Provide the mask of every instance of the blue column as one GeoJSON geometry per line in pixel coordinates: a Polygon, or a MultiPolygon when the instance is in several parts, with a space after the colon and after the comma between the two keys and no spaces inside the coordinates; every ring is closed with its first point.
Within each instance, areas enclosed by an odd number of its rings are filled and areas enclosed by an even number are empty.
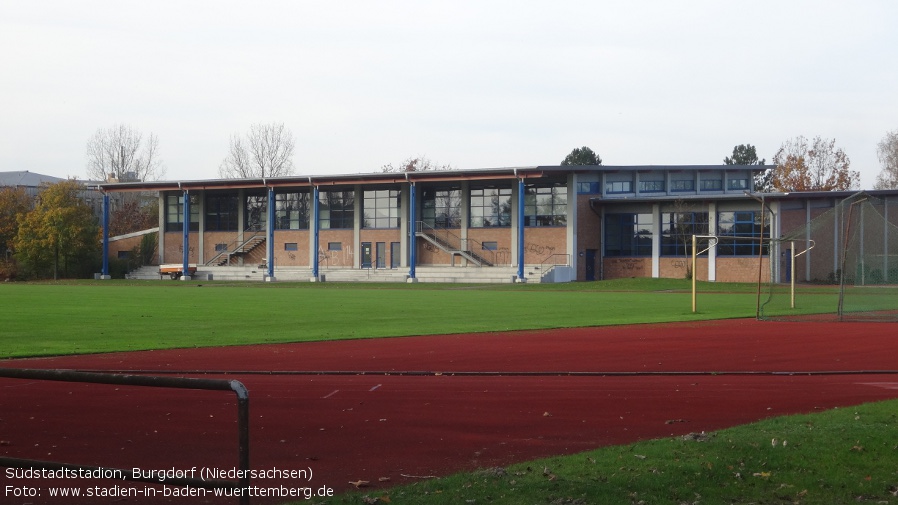
{"type": "Polygon", "coordinates": [[[182,278],[185,279],[189,277],[189,239],[190,217],[190,196],[187,190],[183,190],[183,209],[184,213],[183,218],[183,257],[182,278]]]}
{"type": "Polygon", "coordinates": [[[409,221],[408,225],[409,233],[409,275],[411,279],[416,279],[416,231],[417,227],[416,206],[416,187],[414,183],[410,183],[409,202],[409,221]]]}
{"type": "Polygon", "coordinates": [[[267,204],[268,208],[267,231],[267,274],[269,278],[274,278],[274,239],[275,217],[275,196],[273,188],[269,188],[268,193],[268,200],[267,204]]]}
{"type": "Polygon", "coordinates": [[[312,191],[313,208],[312,223],[313,257],[311,258],[312,268],[312,276],[317,280],[319,276],[319,220],[320,216],[319,199],[319,189],[316,185],[312,191]]]}
{"type": "Polygon", "coordinates": [[[524,279],[524,243],[525,190],[523,179],[519,179],[518,184],[518,201],[517,238],[518,242],[517,246],[518,252],[518,278],[522,283],[524,279]]]}
{"type": "Polygon", "coordinates": [[[109,264],[108,260],[109,250],[109,197],[108,193],[104,193],[103,198],[103,226],[102,259],[102,269],[101,273],[104,279],[109,276],[109,264]]]}

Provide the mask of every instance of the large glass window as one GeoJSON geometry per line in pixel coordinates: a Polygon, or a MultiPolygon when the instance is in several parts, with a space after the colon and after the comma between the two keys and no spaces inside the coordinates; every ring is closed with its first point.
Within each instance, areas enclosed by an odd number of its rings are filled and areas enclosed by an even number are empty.
{"type": "Polygon", "coordinates": [[[366,228],[399,228],[400,196],[400,190],[396,189],[386,189],[384,190],[370,190],[364,191],[363,198],[363,213],[364,219],[362,227],[366,228]]]}
{"type": "MultiPolygon", "coordinates": [[[[166,196],[166,231],[170,232],[179,231],[183,231],[183,221],[184,201],[183,194],[171,194],[166,196]]],[[[199,200],[196,194],[189,195],[190,209],[190,223],[189,227],[190,231],[199,231],[199,200]]]]}
{"type": "Polygon", "coordinates": [[[640,180],[639,183],[640,192],[664,192],[665,188],[664,180],[640,180]]]}
{"type": "Polygon", "coordinates": [[[736,178],[734,179],[728,179],[727,186],[729,190],[746,190],[746,191],[750,189],[750,180],[747,178],[736,178]]]}
{"type": "Polygon", "coordinates": [[[604,222],[604,247],[606,256],[652,256],[652,214],[618,213],[620,214],[606,214],[604,222]]]}
{"type": "Polygon", "coordinates": [[[461,228],[461,193],[460,189],[424,189],[422,192],[422,214],[421,219],[428,225],[435,228],[461,228]]]}
{"type": "Polygon", "coordinates": [[[267,229],[267,194],[248,194],[245,198],[245,224],[246,230],[261,231],[267,229]]]}
{"type": "Polygon", "coordinates": [[[661,214],[662,221],[661,226],[661,254],[668,256],[692,256],[692,235],[709,235],[709,217],[707,212],[689,212],[666,212],[661,214]]]}
{"type": "MultiPolygon", "coordinates": [[[[761,245],[761,237],[769,237],[769,222],[765,219],[764,227],[761,226],[761,211],[736,211],[734,212],[718,212],[718,220],[717,233],[719,240],[717,247],[717,254],[727,256],[757,256],[761,245]]],[[[764,244],[763,254],[768,254],[768,243],[764,244]]]]}
{"type": "Polygon", "coordinates": [[[311,198],[310,193],[277,193],[275,196],[275,215],[276,229],[289,230],[308,229],[310,222],[310,202],[311,198]]]}
{"type": "Polygon", "coordinates": [[[624,181],[606,181],[606,193],[628,193],[632,192],[632,181],[628,180],[624,181]]]}
{"type": "Polygon", "coordinates": [[[723,189],[722,183],[722,179],[701,179],[701,191],[719,191],[723,189]]]}
{"type": "Polygon", "coordinates": [[[694,191],[695,187],[695,179],[680,179],[678,180],[671,180],[670,184],[670,188],[672,192],[683,191],[694,191]]]}
{"type": "Polygon", "coordinates": [[[205,231],[237,231],[238,227],[239,207],[237,194],[207,194],[205,201],[205,231]]]}
{"type": "Polygon", "coordinates": [[[319,229],[350,229],[354,227],[354,191],[321,191],[319,194],[319,229]]]}
{"type": "Polygon", "coordinates": [[[565,226],[567,213],[567,189],[563,183],[545,186],[532,186],[525,188],[524,218],[526,226],[565,226]]]}
{"type": "Polygon", "coordinates": [[[511,206],[512,192],[511,188],[484,187],[471,189],[470,204],[470,227],[511,227],[511,206]]]}

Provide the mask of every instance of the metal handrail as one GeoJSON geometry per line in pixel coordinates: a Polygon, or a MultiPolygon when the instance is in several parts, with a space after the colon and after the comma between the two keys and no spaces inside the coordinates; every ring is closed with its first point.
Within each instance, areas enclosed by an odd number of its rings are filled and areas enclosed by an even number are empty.
{"type": "Polygon", "coordinates": [[[421,221],[416,221],[416,233],[427,235],[434,239],[443,243],[448,250],[469,254],[476,259],[487,262],[491,266],[496,264],[496,252],[492,250],[484,248],[482,243],[474,239],[464,238],[459,237],[446,228],[435,228],[421,221]],[[479,247],[476,251],[469,246],[472,244],[479,247]],[[483,252],[489,253],[484,256],[483,252]]]}
{"type": "Polygon", "coordinates": [[[250,236],[242,241],[237,239],[227,245],[226,249],[218,253],[209,260],[205,262],[205,265],[212,265],[223,256],[228,255],[227,264],[230,264],[231,257],[241,248],[251,241],[259,237],[267,238],[265,233],[259,233],[259,231],[266,231],[264,230],[257,230],[251,227],[244,230],[244,233],[251,232],[250,236]]]}
{"type": "Polygon", "coordinates": [[[548,264],[550,260],[554,260],[551,266],[571,266],[571,255],[568,253],[554,253],[549,256],[543,260],[540,264],[540,270],[544,270],[544,267],[548,264]],[[556,258],[560,257],[564,258],[563,263],[559,263],[556,258]]]}
{"type": "MultiPolygon", "coordinates": [[[[237,397],[238,464],[241,477],[235,481],[225,480],[207,480],[200,478],[166,478],[165,483],[173,485],[193,487],[248,489],[250,484],[249,447],[249,394],[244,384],[236,380],[228,380],[117,374],[63,370],[0,368],[0,377],[22,379],[150,387],[207,390],[233,391],[237,397]]],[[[15,468],[40,468],[54,470],[63,469],[92,471],[102,467],[31,459],[0,457],[0,467],[15,468]]],[[[160,483],[158,479],[135,476],[128,470],[103,466],[102,469],[114,472],[125,480],[145,482],[160,483]]],[[[240,493],[239,501],[242,505],[249,503],[249,494],[240,493]]]]}

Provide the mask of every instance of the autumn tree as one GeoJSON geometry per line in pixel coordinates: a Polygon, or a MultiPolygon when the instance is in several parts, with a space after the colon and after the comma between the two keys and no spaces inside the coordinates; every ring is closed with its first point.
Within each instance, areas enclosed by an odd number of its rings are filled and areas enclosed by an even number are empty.
{"type": "Polygon", "coordinates": [[[0,249],[0,253],[6,258],[7,251],[14,251],[13,243],[18,233],[18,222],[21,217],[31,209],[31,199],[22,187],[0,187],[0,249]]]}
{"type": "Polygon", "coordinates": [[[835,140],[824,139],[819,136],[810,141],[802,136],[785,141],[772,159],[776,167],[772,180],[772,186],[775,191],[789,192],[794,191],[832,191],[856,189],[859,185],[860,177],[859,172],[850,170],[850,161],[846,153],[840,148],[835,148],[835,140]]]}
{"type": "Polygon", "coordinates": [[[886,134],[878,144],[877,149],[877,154],[882,167],[881,171],[877,176],[873,189],[898,189],[898,129],[886,134]]]}
{"type": "Polygon", "coordinates": [[[561,163],[561,166],[597,165],[602,165],[602,161],[601,157],[588,147],[585,146],[581,148],[574,148],[564,159],[561,163]]]}
{"type": "Polygon", "coordinates": [[[424,171],[453,170],[452,166],[448,164],[440,164],[431,160],[424,156],[417,156],[406,159],[397,166],[390,164],[384,165],[380,168],[382,172],[413,172],[424,171]]]}
{"type": "Polygon", "coordinates": [[[98,258],[100,244],[99,229],[90,207],[78,195],[85,189],[83,185],[73,180],[67,180],[59,183],[42,185],[36,206],[33,210],[21,217],[15,242],[16,256],[31,274],[38,277],[52,276],[56,280],[61,275],[66,276],[85,275],[93,269],[98,258]]]}
{"type": "Polygon", "coordinates": [[[153,228],[158,226],[158,205],[147,204],[135,199],[127,199],[110,212],[109,236],[113,236],[122,235],[148,229],[153,228]]]}
{"type": "Polygon", "coordinates": [[[292,134],[282,123],[271,123],[269,124],[253,124],[244,137],[238,134],[232,135],[230,140],[228,154],[219,167],[219,173],[222,178],[253,178],[272,177],[293,175],[294,167],[292,159],[294,151],[294,142],[292,134]]]}
{"type": "Polygon", "coordinates": [[[106,129],[99,129],[87,142],[87,175],[89,179],[104,181],[113,178],[123,182],[145,181],[160,179],[165,173],[164,167],[159,157],[158,138],[151,133],[146,137],[140,132],[124,124],[118,124],[106,129]]]}

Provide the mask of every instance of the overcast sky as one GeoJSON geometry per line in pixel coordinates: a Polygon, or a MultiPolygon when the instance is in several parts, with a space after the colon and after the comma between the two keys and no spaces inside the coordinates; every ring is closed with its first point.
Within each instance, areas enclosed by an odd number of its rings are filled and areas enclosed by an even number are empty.
{"type": "Polygon", "coordinates": [[[321,1],[260,2],[0,0],[0,171],[26,170],[61,177],[86,175],[86,142],[97,130],[121,123],[157,136],[167,179],[216,179],[232,133],[245,133],[253,123],[283,122],[297,141],[294,159],[298,174],[347,174],[378,171],[381,166],[418,155],[462,169],[558,164],[574,147],[589,146],[609,165],[720,164],[737,144],[752,143],[769,163],[783,141],[797,136],[834,138],[862,176],[862,187],[870,189],[880,169],[875,147],[888,131],[898,130],[898,3],[893,1],[546,1],[321,1]]]}

